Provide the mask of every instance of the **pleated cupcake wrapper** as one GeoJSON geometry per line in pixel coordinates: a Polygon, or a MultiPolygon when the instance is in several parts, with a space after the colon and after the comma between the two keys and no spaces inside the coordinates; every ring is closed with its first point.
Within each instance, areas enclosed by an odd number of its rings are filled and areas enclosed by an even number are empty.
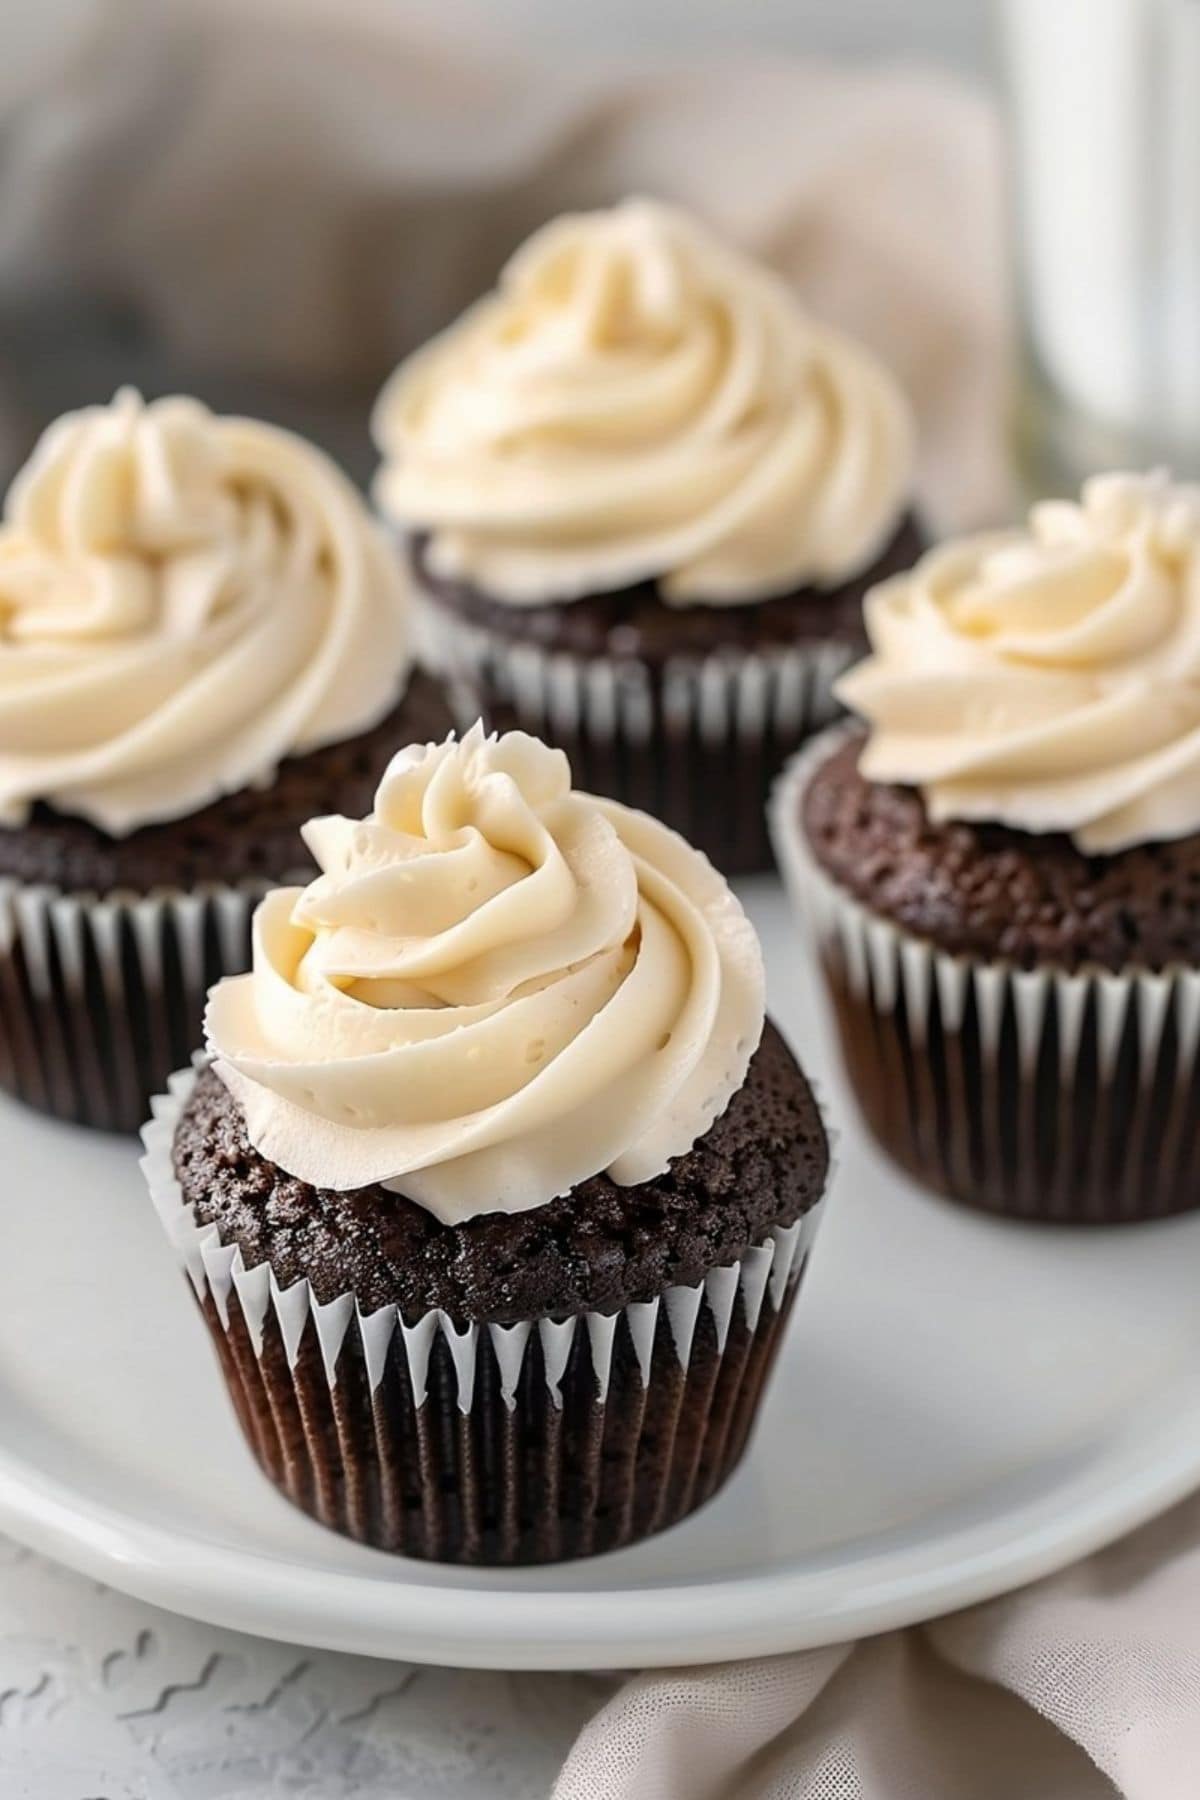
{"type": "Polygon", "coordinates": [[[869,1120],[890,1150],[922,1179],[990,1210],[1062,1221],[1120,1222],[1200,1206],[1200,1113],[1196,1092],[1200,1043],[1200,970],[1178,965],[1165,971],[1031,968],[948,953],[874,913],[827,875],[808,847],[801,816],[802,795],[814,773],[856,727],[837,725],[794,758],[776,786],[769,809],[772,837],[784,881],[831,984],[846,1063],[869,1120]],[[946,1166],[957,1107],[968,1107],[966,1146],[957,1169],[946,1166]],[[891,1089],[891,1108],[878,1103],[891,1089]]]}
{"type": "Polygon", "coordinates": [[[663,818],[729,871],[769,866],[770,857],[763,818],[765,794],[784,757],[841,713],[832,685],[858,654],[853,646],[832,640],[670,658],[660,670],[633,659],[582,657],[494,633],[433,604],[426,609],[435,657],[464,721],[482,709],[493,722],[526,730],[565,748],[571,757],[576,786],[605,792],[663,818]]]}
{"type": "Polygon", "coordinates": [[[660,674],[636,660],[582,657],[488,631],[441,608],[429,615],[437,665],[449,678],[467,682],[472,694],[482,687],[513,707],[531,731],[548,724],[570,732],[581,731],[598,740],[620,736],[635,744],[647,744],[654,737],[656,712],[681,729],[694,726],[701,742],[719,746],[739,737],[759,741],[767,733],[798,741],[840,716],[841,708],[832,695],[832,683],[857,658],[855,647],[830,640],[771,647],[758,651],[722,650],[704,657],[682,656],[667,659],[660,674]]]}
{"type": "Polygon", "coordinates": [[[162,890],[148,895],[120,892],[98,897],[0,877],[0,1085],[41,1110],[82,1123],[135,1133],[146,1116],[150,1099],[199,1041],[206,990],[220,975],[248,967],[251,912],[268,887],[264,881],[212,887],[192,892],[162,890]]]}
{"type": "MultiPolygon", "coordinates": [[[[146,1151],[142,1164],[158,1216],[216,1336],[243,1339],[266,1377],[271,1357],[297,1381],[307,1351],[306,1379],[318,1368],[336,1419],[346,1348],[352,1349],[356,1380],[365,1376],[365,1395],[350,1404],[380,1412],[383,1392],[403,1388],[411,1443],[399,1449],[412,1462],[429,1431],[419,1417],[450,1402],[468,1431],[473,1418],[499,1405],[514,1423],[506,1429],[515,1442],[527,1421],[532,1436],[545,1435],[544,1410],[557,1415],[562,1432],[564,1408],[598,1452],[595,1417],[604,1417],[623,1343],[631,1347],[643,1398],[674,1369],[686,1389],[701,1336],[707,1343],[706,1391],[715,1395],[733,1334],[744,1363],[753,1366],[753,1388],[724,1422],[725,1447],[698,1485],[663,1505],[678,1468],[664,1468],[658,1494],[624,1495],[624,1529],[620,1519],[555,1521],[497,1528],[500,1542],[455,1542],[453,1530],[430,1547],[428,1519],[401,1543],[374,1518],[349,1518],[339,1502],[324,1511],[293,1482],[279,1481],[292,1498],[336,1528],[388,1548],[450,1560],[535,1561],[610,1547],[643,1534],[633,1528],[635,1508],[654,1530],[682,1516],[718,1487],[740,1456],[775,1346],[815,1238],[823,1201],[787,1228],[776,1228],[737,1263],[713,1269],[696,1285],[671,1287],[659,1299],[627,1305],[616,1313],[585,1312],[562,1320],[460,1325],[438,1308],[408,1323],[393,1305],[364,1313],[352,1291],[321,1303],[304,1278],[284,1289],[267,1263],[248,1270],[239,1247],[224,1246],[216,1226],[199,1223],[183,1197],[171,1163],[177,1121],[196,1077],[194,1068],[174,1074],[143,1132],[146,1151]],[[434,1381],[439,1344],[445,1347],[452,1382],[434,1381]],[[579,1423],[581,1397],[591,1419],[579,1423]]],[[[509,1479],[494,1467],[491,1491],[481,1495],[481,1508],[502,1520],[512,1511],[509,1479]]],[[[350,1426],[343,1422],[315,1455],[345,1465],[350,1426]]],[[[363,1433],[367,1461],[382,1462],[388,1453],[372,1428],[363,1433]]],[[[325,1486],[361,1481],[361,1472],[343,1465],[325,1486]]],[[[463,1475],[452,1457],[439,1486],[463,1475]]],[[[693,1428],[686,1439],[697,1464],[703,1457],[693,1428]]],[[[253,1449],[264,1458],[239,1404],[253,1449]]]]}

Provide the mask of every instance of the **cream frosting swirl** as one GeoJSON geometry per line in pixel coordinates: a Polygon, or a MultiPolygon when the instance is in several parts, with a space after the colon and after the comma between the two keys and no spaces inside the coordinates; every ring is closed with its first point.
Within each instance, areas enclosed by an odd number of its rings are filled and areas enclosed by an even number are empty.
{"type": "Polygon", "coordinates": [[[253,420],[215,416],[194,399],[168,398],[148,404],[126,389],[111,404],[63,416],[48,429],[9,492],[0,533],[0,824],[21,824],[35,799],[87,818],[112,836],[196,810],[223,793],[269,781],[282,758],[352,736],[375,725],[399,699],[410,662],[406,591],[378,528],[350,483],[327,457],[289,432],[253,420]]]}
{"type": "Polygon", "coordinates": [[[565,216],[538,231],[506,265],[497,289],[398,369],[377,402],[373,430],[384,461],[374,491],[383,512],[410,529],[427,533],[433,572],[465,580],[514,605],[569,600],[656,577],[668,603],[725,605],[755,601],[807,584],[834,586],[869,566],[896,528],[913,478],[913,435],[907,406],[895,382],[865,349],[806,315],[781,279],[666,205],[634,199],[607,211],[565,216]]]}
{"type": "Polygon", "coordinates": [[[990,820],[1034,832],[1064,831],[1088,853],[1108,853],[1142,842],[1200,831],[1200,486],[1174,484],[1164,475],[1112,474],[1087,481],[1080,502],[1048,501],[1033,507],[1027,532],[969,537],[928,553],[912,571],[881,585],[867,599],[867,625],[873,654],[837,684],[841,699],[872,724],[861,767],[869,779],[919,786],[933,820],[990,820]]]}
{"type": "Polygon", "coordinates": [[[661,824],[618,804],[573,791],[566,756],[519,732],[486,738],[477,726],[461,740],[405,749],[394,758],[365,822],[330,816],[310,822],[303,835],[323,872],[308,888],[276,890],[256,910],[252,973],[220,982],[211,992],[206,1029],[218,1070],[241,1106],[253,1145],[283,1169],[315,1185],[340,1190],[381,1182],[403,1192],[449,1224],[491,1211],[516,1212],[542,1205],[604,1169],[620,1184],[644,1182],[694,1145],[741,1085],[764,1026],[764,977],[758,939],[727,884],[702,855],[661,824]]]}

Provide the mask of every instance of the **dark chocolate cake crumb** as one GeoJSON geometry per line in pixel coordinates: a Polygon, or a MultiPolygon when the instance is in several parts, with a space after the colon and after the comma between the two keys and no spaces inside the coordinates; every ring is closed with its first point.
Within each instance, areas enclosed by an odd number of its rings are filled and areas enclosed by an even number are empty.
{"type": "Polygon", "coordinates": [[[853,735],[813,773],[802,799],[799,827],[822,868],[869,909],[949,953],[1005,962],[1024,968],[1051,966],[1072,971],[1092,964],[1113,972],[1134,966],[1159,971],[1176,964],[1200,964],[1200,836],[1142,844],[1106,856],[1085,854],[1063,833],[1036,835],[995,824],[931,823],[916,789],[866,781],[858,767],[863,736],[853,735]]]}
{"type": "Polygon", "coordinates": [[[495,633],[580,657],[636,660],[657,666],[676,656],[705,656],[721,650],[741,650],[828,639],[866,646],[862,615],[863,595],[872,585],[913,565],[925,547],[925,536],[912,513],[905,515],[887,547],[871,566],[837,589],[805,587],[778,598],[739,605],[666,605],[655,580],[647,580],[620,590],[570,601],[515,607],[463,583],[434,576],[428,566],[426,537],[415,537],[410,547],[414,570],[422,586],[443,605],[495,633]]]}
{"type": "Polygon", "coordinates": [[[239,1107],[214,1071],[201,1072],[177,1128],[173,1158],[185,1201],[194,1204],[198,1221],[215,1224],[225,1245],[238,1244],[248,1268],[267,1260],[283,1287],[307,1276],[322,1303],[352,1289],[364,1313],[395,1302],[409,1321],[438,1306],[457,1321],[511,1322],[597,1310],[606,1313],[658,1296],[670,1285],[696,1283],[711,1267],[735,1261],[776,1223],[789,1224],[815,1204],[826,1186],[828,1150],[824,1127],[808,1084],[778,1032],[769,1024],[743,1086],[705,1136],[658,1179],[633,1187],[619,1187],[604,1173],[583,1182],[569,1195],[523,1213],[482,1215],[457,1226],[443,1225],[417,1203],[377,1185],[344,1193],[315,1188],[283,1173],[250,1146],[239,1107]]]}
{"type": "Polygon", "coordinates": [[[385,719],[365,734],[283,761],[271,786],[228,794],[188,817],[142,827],[124,838],[112,838],[90,822],[38,803],[25,827],[0,830],[0,875],[73,893],[149,892],[164,888],[190,889],[202,883],[235,883],[255,877],[278,883],[311,871],[311,860],[299,835],[299,826],[308,819],[334,810],[358,818],[370,811],[379,780],[394,752],[410,743],[442,740],[454,723],[438,684],[425,674],[414,670],[402,700],[385,719]]]}

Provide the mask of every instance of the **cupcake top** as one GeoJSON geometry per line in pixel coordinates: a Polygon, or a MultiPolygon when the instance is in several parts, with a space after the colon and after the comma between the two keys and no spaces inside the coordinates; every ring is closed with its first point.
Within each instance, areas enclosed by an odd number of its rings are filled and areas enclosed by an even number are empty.
{"type": "Polygon", "coordinates": [[[281,759],[369,730],[399,700],[410,662],[405,589],[386,546],[352,485],[323,453],[286,431],[256,421],[217,417],[193,399],[169,398],[149,403],[124,389],[111,404],[66,415],[48,429],[9,491],[0,532],[0,825],[21,825],[35,800],[87,819],[115,838],[147,824],[189,814],[227,792],[269,783],[281,759]]]}
{"type": "Polygon", "coordinates": [[[833,587],[869,566],[893,534],[909,497],[914,441],[907,407],[895,382],[863,348],[806,315],[782,280],[668,206],[635,199],[607,211],[562,217],[535,234],[505,267],[497,289],[397,370],[378,400],[373,429],[384,460],[375,489],[382,510],[412,532],[429,534],[427,557],[433,575],[463,580],[514,606],[571,600],[654,579],[667,603],[727,605],[757,601],[806,586],[833,587]]]}
{"type": "Polygon", "coordinates": [[[344,1191],[378,1183],[397,1189],[451,1225],[485,1212],[519,1212],[543,1205],[603,1170],[622,1186],[647,1181],[691,1149],[739,1090],[764,1026],[764,975],[756,935],[723,878],[677,835],[643,814],[573,790],[566,756],[519,732],[487,738],[477,726],[462,739],[405,749],[393,760],[366,821],[328,817],[309,822],[303,835],[323,873],[308,888],[276,890],[255,916],[252,973],[219,983],[211,993],[206,1029],[218,1071],[241,1106],[251,1144],[281,1169],[315,1186],[344,1191]]]}
{"type": "Polygon", "coordinates": [[[1136,844],[1200,832],[1200,487],[1174,484],[1162,473],[1101,475],[1085,483],[1080,503],[1045,502],[1034,507],[1025,531],[974,536],[929,552],[911,572],[884,583],[867,598],[867,626],[873,654],[840,681],[838,695],[871,723],[860,767],[872,781],[916,786],[933,821],[991,821],[1034,833],[1065,832],[1086,853],[1112,853],[1136,844]]]}

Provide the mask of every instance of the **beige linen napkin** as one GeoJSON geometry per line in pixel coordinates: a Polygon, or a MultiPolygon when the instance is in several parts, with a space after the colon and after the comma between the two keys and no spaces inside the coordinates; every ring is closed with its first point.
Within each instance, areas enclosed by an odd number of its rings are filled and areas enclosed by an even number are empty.
{"type": "Polygon", "coordinates": [[[1024,1591],[905,1633],[765,1661],[641,1675],[626,1684],[583,1732],[554,1790],[554,1800],[1114,1800],[1196,1800],[1200,1793],[1200,1495],[1111,1549],[1024,1591]]]}

